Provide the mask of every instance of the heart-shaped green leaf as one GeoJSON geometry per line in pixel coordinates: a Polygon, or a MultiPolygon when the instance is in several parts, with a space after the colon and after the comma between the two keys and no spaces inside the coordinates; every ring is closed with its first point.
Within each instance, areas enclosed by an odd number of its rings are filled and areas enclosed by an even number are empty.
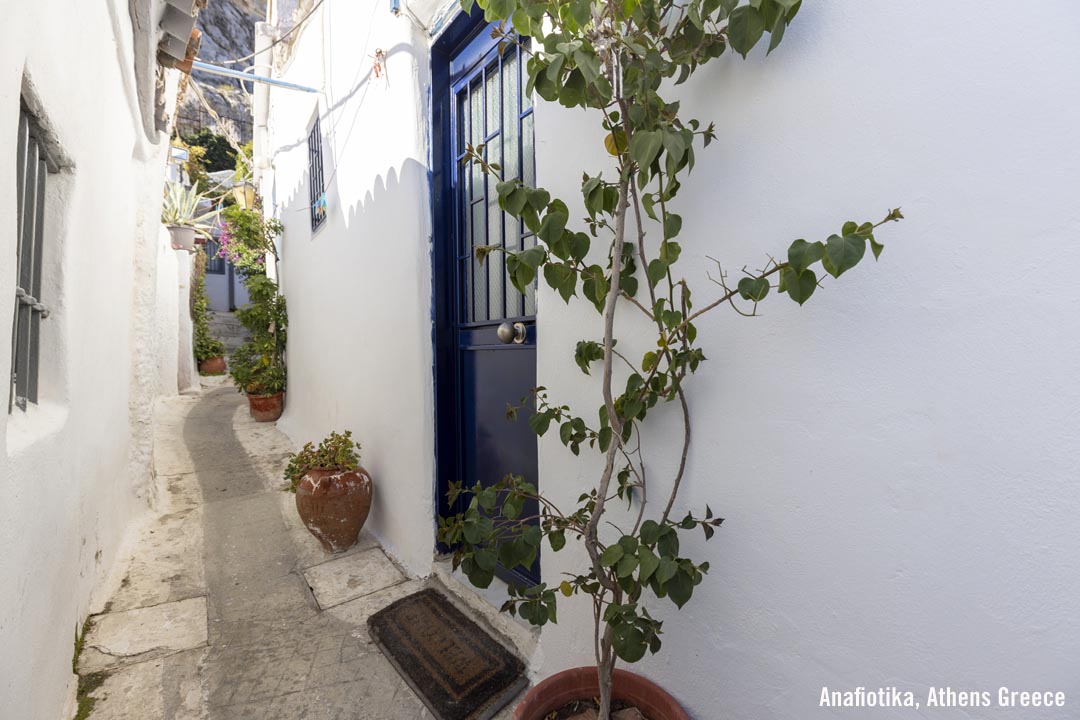
{"type": "Polygon", "coordinates": [[[741,6],[734,9],[731,13],[728,28],[729,41],[732,49],[737,52],[745,58],[747,54],[754,46],[762,36],[766,28],[765,21],[759,10],[749,6],[741,6]]]}
{"type": "Polygon", "coordinates": [[[861,236],[852,234],[843,236],[833,235],[828,238],[823,265],[827,271],[834,277],[838,277],[842,274],[856,265],[862,258],[865,252],[866,244],[866,239],[861,236]]]}
{"type": "Polygon", "coordinates": [[[816,274],[809,269],[798,272],[791,268],[786,268],[781,271],[783,287],[791,299],[802,305],[813,294],[817,286],[816,274]]]}
{"type": "Polygon", "coordinates": [[[612,637],[612,646],[619,658],[629,663],[633,663],[642,659],[648,646],[645,634],[637,627],[627,623],[614,627],[612,637]]]}
{"type": "Polygon", "coordinates": [[[630,148],[631,157],[642,169],[650,166],[660,151],[663,140],[662,131],[640,131],[632,137],[630,148]]]}
{"type": "Polygon", "coordinates": [[[601,566],[606,567],[611,567],[620,561],[624,554],[624,550],[620,545],[616,544],[608,547],[601,556],[600,561],[601,566]]]}
{"type": "Polygon", "coordinates": [[[819,260],[821,260],[825,253],[825,247],[823,243],[819,242],[810,243],[802,239],[793,242],[788,251],[788,261],[790,266],[798,272],[800,272],[819,260]]]}
{"type": "Polygon", "coordinates": [[[753,278],[747,277],[741,279],[738,284],[738,290],[740,294],[744,299],[756,302],[763,300],[768,294],[770,287],[769,281],[764,278],[753,278]]]}

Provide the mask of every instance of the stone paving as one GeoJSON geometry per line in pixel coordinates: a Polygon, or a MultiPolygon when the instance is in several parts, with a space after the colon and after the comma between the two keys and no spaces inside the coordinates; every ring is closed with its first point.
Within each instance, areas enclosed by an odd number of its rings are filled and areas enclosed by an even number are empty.
{"type": "MultiPolygon", "coordinates": [[[[373,612],[433,581],[408,578],[365,533],[355,547],[337,556],[326,553],[298,520],[292,494],[283,491],[282,473],[291,446],[273,425],[252,422],[244,398],[224,380],[205,380],[202,395],[170,399],[159,408],[156,427],[155,462],[160,485],[167,490],[163,513],[145,533],[119,589],[102,614],[93,618],[78,667],[96,702],[90,720],[264,720],[424,720],[432,716],[370,640],[365,622],[373,612]]],[[[496,720],[510,718],[509,707],[496,720]]]]}

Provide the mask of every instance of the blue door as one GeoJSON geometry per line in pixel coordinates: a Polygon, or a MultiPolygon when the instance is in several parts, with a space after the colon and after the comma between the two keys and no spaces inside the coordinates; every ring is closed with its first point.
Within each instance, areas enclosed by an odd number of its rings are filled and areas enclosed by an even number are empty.
{"type": "MultiPolygon", "coordinates": [[[[537,483],[537,441],[527,422],[528,412],[523,409],[514,421],[508,420],[507,407],[517,405],[536,386],[536,312],[535,285],[522,294],[508,281],[503,253],[493,251],[481,265],[474,254],[477,246],[498,245],[513,250],[527,249],[537,241],[520,222],[499,210],[495,178],[484,175],[476,163],[463,162],[466,145],[484,145],[485,160],[501,165],[503,178],[522,178],[527,184],[535,184],[532,103],[523,92],[522,53],[516,45],[499,47],[486,27],[474,23],[458,45],[445,55],[445,67],[432,78],[443,82],[434,125],[438,137],[434,145],[441,166],[436,168],[435,189],[444,196],[436,202],[436,297],[445,303],[436,313],[439,484],[439,513],[456,512],[462,508],[448,508],[444,495],[450,482],[493,484],[510,472],[537,483]]],[[[499,568],[497,574],[509,582],[539,582],[539,559],[528,572],[499,568]]],[[[536,502],[526,506],[523,518],[537,515],[536,502]]]]}

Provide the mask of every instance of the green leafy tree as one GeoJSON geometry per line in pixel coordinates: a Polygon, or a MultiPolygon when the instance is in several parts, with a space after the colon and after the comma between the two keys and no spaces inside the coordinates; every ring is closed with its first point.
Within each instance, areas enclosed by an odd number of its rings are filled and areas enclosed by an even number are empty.
{"type": "Polygon", "coordinates": [[[236,153],[234,164],[234,180],[239,181],[243,181],[251,175],[252,169],[253,147],[253,141],[249,141],[240,146],[241,152],[236,153]]]}
{"type": "Polygon", "coordinates": [[[197,251],[192,274],[191,295],[191,313],[193,322],[194,354],[197,361],[202,362],[211,358],[223,356],[225,351],[224,344],[211,333],[209,325],[209,306],[205,282],[205,274],[207,258],[203,248],[199,247],[197,251]]]}
{"type": "Polygon", "coordinates": [[[206,172],[215,172],[234,169],[236,160],[236,152],[224,135],[219,134],[208,128],[202,127],[196,131],[180,138],[189,147],[194,146],[205,148],[205,152],[201,155],[201,161],[206,172]]]}
{"type": "MultiPolygon", "coordinates": [[[[729,50],[744,56],[768,35],[768,52],[774,51],[802,4],[797,0],[477,0],[488,21],[500,21],[496,36],[508,44],[528,36],[528,91],[569,108],[587,108],[603,128],[613,168],[584,173],[580,192],[588,214],[573,226],[567,204],[542,188],[527,186],[488,160],[485,146],[468,147],[464,162],[476,164],[496,181],[500,207],[536,233],[540,243],[519,253],[493,246],[476,249],[480,262],[491,252],[506,252],[505,269],[521,292],[540,277],[566,302],[598,315],[597,335],[577,343],[574,359],[585,374],[599,373],[598,404],[585,413],[549,397],[541,386],[529,400],[529,424],[539,436],[554,431],[574,455],[588,449],[602,455],[603,471],[572,508],[561,508],[518,475],[508,475],[494,487],[452,487],[450,502],[467,492],[466,511],[440,521],[439,540],[456,548],[454,561],[478,587],[490,584],[496,565],[531,567],[545,537],[554,552],[573,541],[582,543],[587,561],[581,572],[534,585],[512,588],[504,609],[540,626],[557,620],[557,598],[582,594],[592,598],[602,720],[610,718],[612,671],[618,658],[631,664],[660,649],[662,624],[647,609],[651,601],[686,606],[710,565],[686,556],[679,538],[695,530],[710,539],[722,521],[709,509],[673,517],[690,442],[691,420],[686,385],[706,360],[697,340],[697,320],[721,306],[752,317],[768,296],[782,294],[802,306],[819,288],[825,275],[838,279],[871,252],[876,259],[883,250],[874,233],[884,223],[901,219],[900,210],[891,210],[878,222],[847,222],[825,240],[792,242],[785,254],[764,257],[758,269],[744,269],[737,281],[719,270],[713,297],[699,305],[680,273],[682,218],[671,209],[703,150],[716,138],[715,125],[684,116],[680,104],[664,95],[729,50]],[[668,477],[647,476],[640,448],[648,440],[646,421],[656,406],[674,403],[682,417],[684,433],[674,472],[668,477]],[[651,328],[650,351],[633,358],[616,349],[615,320],[624,311],[641,316],[651,328]],[[609,511],[617,500],[633,509],[621,526],[609,511]],[[523,516],[527,500],[538,502],[538,516],[523,516]]],[[[468,12],[474,0],[462,0],[468,12]]]]}
{"type": "Polygon", "coordinates": [[[237,348],[229,358],[229,371],[239,391],[258,395],[279,393],[285,390],[287,376],[285,358],[287,339],[287,312],[285,298],[280,294],[276,283],[264,275],[250,275],[244,281],[249,294],[250,303],[236,311],[237,317],[251,335],[251,339],[237,348]]]}

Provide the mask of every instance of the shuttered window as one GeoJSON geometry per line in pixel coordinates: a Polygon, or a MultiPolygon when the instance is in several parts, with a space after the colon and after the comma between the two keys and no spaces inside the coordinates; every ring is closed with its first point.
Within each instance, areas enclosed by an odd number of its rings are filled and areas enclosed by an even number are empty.
{"type": "Polygon", "coordinates": [[[42,265],[48,249],[44,229],[46,187],[50,173],[55,169],[55,164],[50,163],[33,116],[23,107],[20,113],[17,144],[17,248],[15,306],[12,335],[13,345],[11,388],[9,396],[9,413],[14,406],[25,411],[27,403],[38,403],[40,322],[49,316],[49,309],[42,295],[42,265]]]}

